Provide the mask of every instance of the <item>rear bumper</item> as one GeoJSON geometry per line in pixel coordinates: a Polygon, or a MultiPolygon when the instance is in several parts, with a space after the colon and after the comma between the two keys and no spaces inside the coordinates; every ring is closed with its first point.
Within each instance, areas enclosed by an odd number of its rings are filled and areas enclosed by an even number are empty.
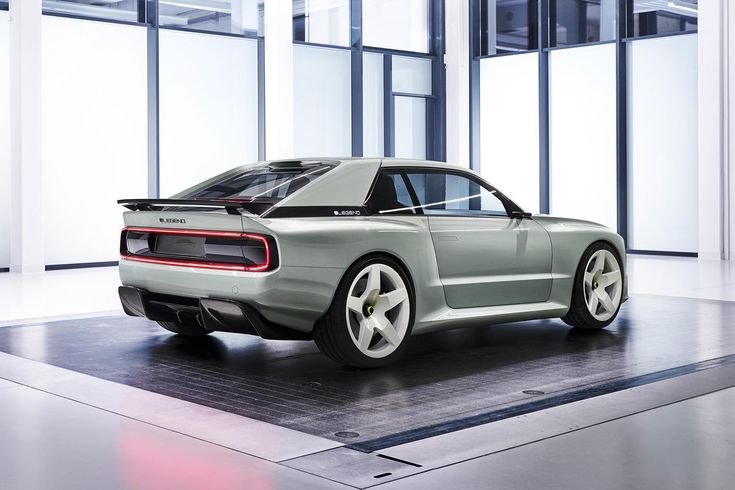
{"type": "Polygon", "coordinates": [[[341,269],[318,267],[290,267],[281,265],[277,270],[266,272],[240,272],[212,270],[135,262],[122,258],[120,262],[119,270],[121,282],[124,286],[131,286],[152,293],[194,299],[196,307],[199,298],[215,298],[221,300],[230,300],[250,306],[271,323],[310,333],[314,324],[330,306],[335,289],[343,273],[341,269]]]}
{"type": "Polygon", "coordinates": [[[154,321],[173,321],[210,331],[221,331],[257,335],[265,339],[294,340],[310,340],[310,334],[281,326],[267,320],[253,307],[237,301],[226,299],[203,298],[199,299],[153,293],[143,289],[130,286],[120,286],[118,290],[123,310],[130,316],[144,317],[154,321]]]}

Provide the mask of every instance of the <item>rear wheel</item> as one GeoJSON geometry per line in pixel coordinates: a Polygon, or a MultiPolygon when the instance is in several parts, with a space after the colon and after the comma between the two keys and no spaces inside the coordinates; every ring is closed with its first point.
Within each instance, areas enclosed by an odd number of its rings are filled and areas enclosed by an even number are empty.
{"type": "Polygon", "coordinates": [[[410,282],[400,265],[391,259],[381,257],[362,260],[349,269],[340,283],[330,308],[314,327],[314,340],[321,351],[335,362],[355,367],[372,368],[384,366],[394,361],[405,348],[413,325],[414,315],[414,300],[410,282]]]}
{"type": "Polygon", "coordinates": [[[601,242],[592,245],[585,252],[579,264],[574,281],[570,310],[562,320],[573,327],[588,329],[599,329],[607,327],[616,317],[620,309],[623,287],[623,271],[617,253],[609,244],[601,242]]]}
{"type": "Polygon", "coordinates": [[[158,321],[157,323],[165,329],[171,332],[188,337],[202,337],[212,333],[200,326],[189,325],[177,322],[167,321],[158,321]]]}

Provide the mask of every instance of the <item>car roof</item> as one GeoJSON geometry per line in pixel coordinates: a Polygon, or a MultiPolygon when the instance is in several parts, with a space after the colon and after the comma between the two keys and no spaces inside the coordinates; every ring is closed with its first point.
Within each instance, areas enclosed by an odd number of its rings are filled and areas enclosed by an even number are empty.
{"type": "Polygon", "coordinates": [[[265,162],[267,164],[301,162],[314,162],[333,163],[338,162],[345,165],[355,165],[375,162],[380,161],[382,167],[425,167],[455,169],[463,169],[467,170],[467,168],[459,165],[442,162],[427,160],[410,159],[389,157],[391,158],[369,157],[310,157],[308,158],[282,160],[276,160],[265,162]]]}

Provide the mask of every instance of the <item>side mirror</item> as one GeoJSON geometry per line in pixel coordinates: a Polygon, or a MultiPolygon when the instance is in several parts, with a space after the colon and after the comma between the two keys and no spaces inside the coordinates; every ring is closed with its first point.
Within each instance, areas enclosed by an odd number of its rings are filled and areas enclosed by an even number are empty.
{"type": "Polygon", "coordinates": [[[532,217],[532,213],[518,210],[515,210],[510,212],[510,217],[514,219],[519,219],[530,218],[532,217]]]}

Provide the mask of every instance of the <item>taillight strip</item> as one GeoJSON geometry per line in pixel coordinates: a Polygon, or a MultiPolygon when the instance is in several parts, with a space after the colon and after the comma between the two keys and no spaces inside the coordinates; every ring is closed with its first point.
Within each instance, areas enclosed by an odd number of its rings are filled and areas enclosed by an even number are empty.
{"type": "Polygon", "coordinates": [[[239,238],[245,238],[260,241],[263,245],[265,253],[265,263],[250,266],[232,263],[223,263],[204,261],[196,261],[181,259],[147,257],[129,254],[121,254],[121,259],[163,265],[233,271],[248,272],[261,272],[270,269],[271,261],[270,245],[266,237],[254,234],[226,231],[196,230],[144,227],[125,227],[122,232],[130,232],[151,233],[172,235],[239,238]]]}
{"type": "Polygon", "coordinates": [[[165,228],[143,227],[125,227],[122,231],[129,231],[145,233],[152,233],[174,235],[201,236],[223,237],[234,238],[254,236],[258,235],[250,235],[238,232],[226,231],[201,230],[165,228]]]}

